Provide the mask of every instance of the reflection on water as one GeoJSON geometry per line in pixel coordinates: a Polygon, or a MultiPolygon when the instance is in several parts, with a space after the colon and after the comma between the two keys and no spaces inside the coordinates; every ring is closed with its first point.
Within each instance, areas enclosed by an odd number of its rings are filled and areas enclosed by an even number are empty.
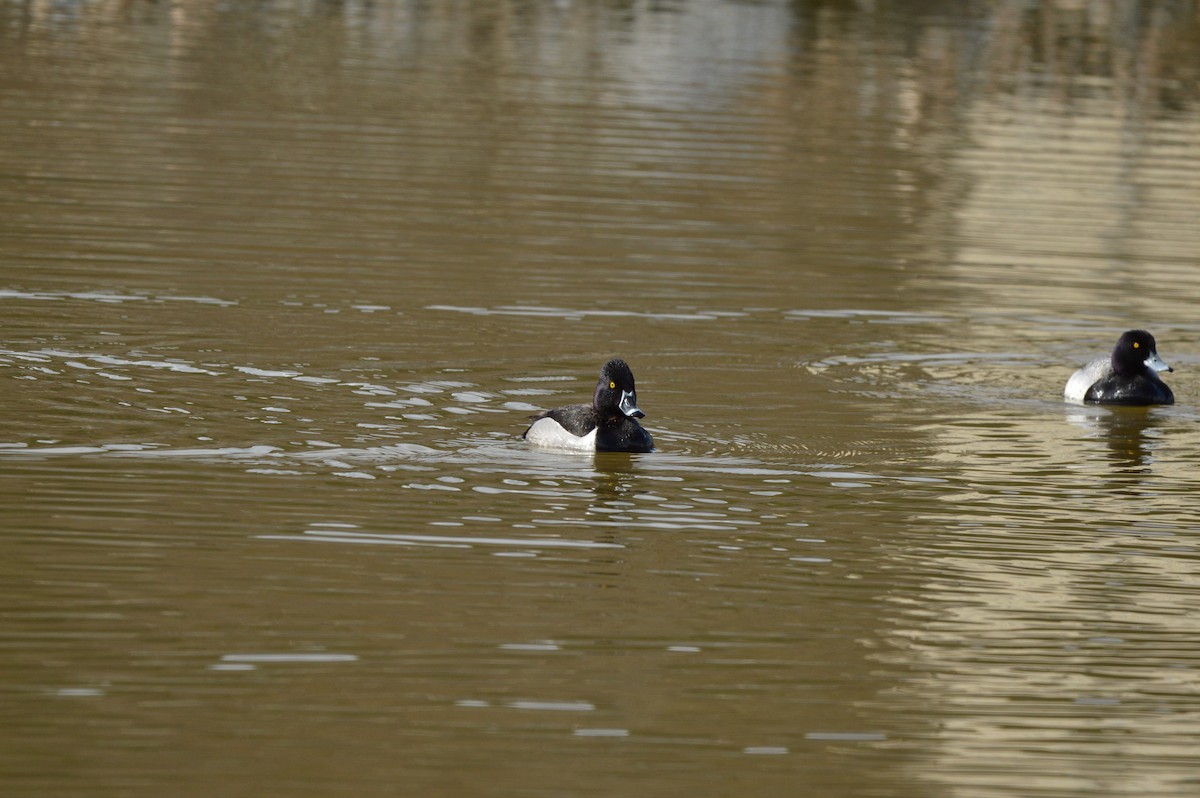
{"type": "Polygon", "coordinates": [[[859,795],[1193,795],[1198,606],[1194,589],[1200,352],[1197,204],[1200,169],[1200,17],[1193,2],[631,3],[101,3],[0,1],[0,499],[0,631],[4,795],[395,794],[582,795],[708,793],[859,795]],[[519,438],[530,414],[586,395],[596,363],[618,354],[633,364],[657,453],[584,456],[530,450],[519,438]],[[1177,406],[1082,408],[1060,400],[1069,372],[1125,329],[1145,326],[1171,351],[1177,406]]]}
{"type": "Polygon", "coordinates": [[[1033,439],[1045,431],[1020,419],[1005,426],[998,449],[967,472],[961,496],[946,496],[946,510],[922,510],[914,519],[925,531],[892,564],[909,574],[926,574],[916,593],[898,597],[893,649],[882,660],[913,668],[913,675],[890,695],[888,707],[937,707],[938,745],[925,750],[927,778],[946,785],[969,785],[980,794],[1007,794],[1014,770],[1055,792],[1116,794],[1137,787],[1161,795],[1189,790],[1193,777],[1183,774],[1193,755],[1186,740],[1197,732],[1192,673],[1197,651],[1191,592],[1196,526],[1182,482],[1171,474],[1180,463],[1168,440],[1181,438],[1191,446],[1191,430],[1145,412],[1119,413],[1071,410],[1085,425],[1070,453],[1079,460],[1053,464],[1064,442],[1033,439]]]}
{"type": "Polygon", "coordinates": [[[1113,407],[1089,407],[1085,406],[1068,413],[1068,421],[1087,431],[1087,437],[1093,440],[1106,451],[1116,472],[1145,475],[1152,474],[1154,462],[1153,452],[1164,445],[1161,427],[1165,426],[1163,417],[1147,412],[1129,412],[1131,408],[1113,407]]]}

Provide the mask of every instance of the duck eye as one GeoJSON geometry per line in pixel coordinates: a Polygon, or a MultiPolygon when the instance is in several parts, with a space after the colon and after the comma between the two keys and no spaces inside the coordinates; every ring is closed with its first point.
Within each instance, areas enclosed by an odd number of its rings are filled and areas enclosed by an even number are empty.
{"type": "Polygon", "coordinates": [[[1136,349],[1140,348],[1140,343],[1138,342],[1133,342],[1132,346],[1135,350],[1136,349]]]}
{"type": "Polygon", "coordinates": [[[609,389],[615,389],[616,385],[614,381],[610,381],[609,384],[609,389]]]}

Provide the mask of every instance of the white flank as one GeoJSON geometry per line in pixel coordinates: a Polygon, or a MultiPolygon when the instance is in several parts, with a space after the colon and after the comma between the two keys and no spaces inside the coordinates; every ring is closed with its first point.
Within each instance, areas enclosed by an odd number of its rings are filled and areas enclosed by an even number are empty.
{"type": "Polygon", "coordinates": [[[594,428],[586,435],[581,437],[572,434],[566,430],[556,421],[550,418],[542,418],[535,422],[529,429],[525,437],[530,444],[539,447],[578,452],[595,452],[595,440],[596,432],[594,428]]]}
{"type": "Polygon", "coordinates": [[[1111,369],[1111,359],[1107,357],[1101,357],[1091,361],[1074,373],[1068,381],[1064,390],[1064,398],[1070,401],[1083,402],[1085,395],[1090,387],[1106,375],[1111,369]]]}

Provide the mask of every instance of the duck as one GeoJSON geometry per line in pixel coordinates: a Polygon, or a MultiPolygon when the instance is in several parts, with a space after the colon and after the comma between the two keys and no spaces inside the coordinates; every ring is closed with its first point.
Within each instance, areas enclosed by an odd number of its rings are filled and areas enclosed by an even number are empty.
{"type": "Polygon", "coordinates": [[[532,445],[545,448],[585,452],[623,452],[644,453],[654,450],[652,436],[636,421],[646,416],[638,407],[634,376],[628,364],[622,358],[612,358],[602,366],[591,404],[576,404],[545,411],[532,417],[533,421],[523,434],[523,438],[532,445]]]}
{"type": "Polygon", "coordinates": [[[1173,391],[1158,377],[1159,372],[1173,372],[1172,368],[1159,357],[1154,336],[1145,330],[1135,329],[1123,333],[1117,341],[1109,357],[1096,358],[1075,372],[1068,381],[1064,390],[1064,398],[1075,402],[1122,405],[1174,404],[1173,391]]]}

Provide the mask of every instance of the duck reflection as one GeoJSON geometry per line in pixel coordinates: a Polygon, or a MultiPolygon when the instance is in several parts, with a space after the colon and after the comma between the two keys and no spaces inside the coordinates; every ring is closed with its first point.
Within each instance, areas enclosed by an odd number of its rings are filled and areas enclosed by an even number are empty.
{"type": "Polygon", "coordinates": [[[638,455],[620,452],[601,452],[594,455],[595,481],[595,493],[598,502],[627,500],[638,490],[634,480],[638,473],[637,464],[638,455]]]}
{"type": "Polygon", "coordinates": [[[1143,407],[1105,406],[1090,405],[1071,409],[1068,414],[1068,421],[1087,430],[1090,437],[1101,439],[1105,442],[1110,460],[1115,468],[1140,474],[1148,473],[1153,462],[1154,451],[1161,445],[1158,428],[1164,423],[1164,418],[1156,411],[1143,407]]]}

